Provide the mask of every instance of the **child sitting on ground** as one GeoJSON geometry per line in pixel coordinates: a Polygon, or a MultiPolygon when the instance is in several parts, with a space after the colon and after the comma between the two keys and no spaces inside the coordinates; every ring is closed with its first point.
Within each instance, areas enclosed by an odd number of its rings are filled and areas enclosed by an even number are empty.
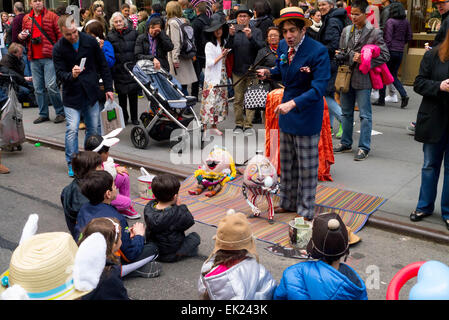
{"type": "Polygon", "coordinates": [[[82,300],[129,300],[126,288],[124,286],[121,277],[121,269],[119,257],[115,254],[120,248],[122,243],[121,238],[121,228],[117,219],[113,218],[93,218],[82,231],[78,245],[79,247],[91,234],[98,233],[102,234],[106,241],[106,265],[96,288],[86,295],[82,297],[82,300]]]}
{"type": "Polygon", "coordinates": [[[79,185],[80,182],[89,171],[96,170],[102,170],[101,166],[102,162],[100,155],[97,153],[89,151],[81,152],[75,155],[72,160],[72,168],[74,172],[74,180],[67,186],[63,190],[60,197],[63,208],[68,229],[76,241],[75,232],[75,227],[79,210],[88,200],[81,192],[79,185]]]}
{"type": "Polygon", "coordinates": [[[349,254],[349,248],[348,233],[347,229],[339,215],[335,213],[323,213],[314,218],[312,230],[312,236],[307,247],[307,251],[311,257],[319,260],[313,261],[302,262],[289,267],[284,271],[280,284],[276,289],[274,296],[274,300],[367,300],[367,294],[365,284],[358,274],[349,266],[340,262],[341,258],[349,254]]]}
{"type": "Polygon", "coordinates": [[[116,199],[110,204],[113,206],[119,211],[119,213],[130,219],[138,219],[142,216],[138,212],[134,210],[130,196],[130,181],[128,172],[126,168],[114,163],[114,159],[108,155],[110,147],[116,144],[120,141],[116,136],[122,131],[122,127],[114,130],[105,136],[93,135],[88,138],[85,145],[85,149],[90,151],[97,152],[101,156],[103,163],[102,162],[103,169],[111,174],[118,189],[118,193],[116,199]]]}
{"type": "Polygon", "coordinates": [[[220,300],[226,300],[230,299],[241,300],[271,300],[277,284],[270,273],[259,263],[259,259],[256,250],[255,239],[250,228],[250,225],[246,217],[243,213],[235,213],[234,210],[229,210],[226,216],[219,222],[216,235],[214,236],[215,242],[215,248],[209,257],[202,266],[200,279],[198,285],[200,294],[203,299],[220,300]]]}
{"type": "Polygon", "coordinates": [[[185,236],[185,231],[194,225],[194,220],[192,215],[186,205],[177,205],[178,194],[180,187],[180,182],[176,177],[170,174],[163,174],[155,177],[152,181],[152,189],[155,199],[151,201],[145,206],[144,213],[147,228],[146,232],[147,240],[155,242],[159,249],[159,255],[158,260],[165,262],[176,262],[183,258],[197,255],[198,249],[200,242],[200,237],[195,231],[185,236]]]}
{"type": "Polygon", "coordinates": [[[121,237],[122,242],[120,249],[117,253],[121,258],[122,264],[127,264],[128,268],[122,267],[122,277],[126,275],[150,278],[159,276],[161,269],[159,262],[153,261],[158,252],[157,246],[152,243],[145,244],[145,228],[143,224],[138,222],[129,228],[127,221],[110,203],[116,198],[117,190],[114,184],[112,176],[107,172],[102,170],[89,172],[80,183],[81,193],[90,200],[80,208],[75,229],[75,233],[78,240],[82,229],[93,219],[102,217],[115,218],[119,221],[122,230],[121,237]]]}

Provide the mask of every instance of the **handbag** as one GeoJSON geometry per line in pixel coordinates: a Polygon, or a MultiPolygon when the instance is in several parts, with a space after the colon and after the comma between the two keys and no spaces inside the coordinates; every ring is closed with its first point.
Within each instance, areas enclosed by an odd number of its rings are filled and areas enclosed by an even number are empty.
{"type": "Polygon", "coordinates": [[[104,109],[100,112],[101,126],[101,135],[103,136],[118,128],[125,128],[125,124],[124,120],[123,111],[121,107],[115,101],[107,100],[105,104],[104,109]]]}
{"type": "Polygon", "coordinates": [[[261,82],[254,84],[252,81],[250,85],[247,89],[244,95],[244,108],[247,109],[254,110],[258,109],[261,110],[265,110],[266,101],[270,86],[269,83],[264,83],[262,80],[261,82]]]}
{"type": "Polygon", "coordinates": [[[335,82],[335,88],[337,92],[346,93],[349,91],[350,87],[352,73],[352,69],[347,65],[340,65],[338,68],[337,74],[335,82]]]}

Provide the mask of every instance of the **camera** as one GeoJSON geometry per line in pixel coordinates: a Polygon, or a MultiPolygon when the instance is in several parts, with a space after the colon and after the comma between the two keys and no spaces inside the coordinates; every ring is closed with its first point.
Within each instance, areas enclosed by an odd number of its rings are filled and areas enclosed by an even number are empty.
{"type": "Polygon", "coordinates": [[[36,45],[37,44],[41,44],[42,40],[40,36],[39,37],[33,38],[31,39],[31,43],[36,45]]]}

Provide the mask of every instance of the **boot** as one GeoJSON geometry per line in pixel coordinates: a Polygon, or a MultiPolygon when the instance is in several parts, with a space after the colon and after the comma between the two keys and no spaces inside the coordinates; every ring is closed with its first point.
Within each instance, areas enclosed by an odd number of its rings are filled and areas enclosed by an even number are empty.
{"type": "Polygon", "coordinates": [[[409,97],[407,96],[403,97],[401,99],[401,106],[399,107],[403,108],[407,107],[409,99],[409,97]]]}

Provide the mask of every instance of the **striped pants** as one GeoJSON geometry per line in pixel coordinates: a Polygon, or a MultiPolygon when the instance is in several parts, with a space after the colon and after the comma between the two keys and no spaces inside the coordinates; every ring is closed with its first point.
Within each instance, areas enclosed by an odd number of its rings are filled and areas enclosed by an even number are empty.
{"type": "Polygon", "coordinates": [[[298,136],[285,133],[280,130],[280,150],[281,172],[280,194],[281,200],[280,206],[289,211],[297,212],[298,215],[311,219],[314,217],[314,206],[318,176],[318,168],[319,164],[318,153],[318,146],[320,135],[306,136],[298,136]]]}

